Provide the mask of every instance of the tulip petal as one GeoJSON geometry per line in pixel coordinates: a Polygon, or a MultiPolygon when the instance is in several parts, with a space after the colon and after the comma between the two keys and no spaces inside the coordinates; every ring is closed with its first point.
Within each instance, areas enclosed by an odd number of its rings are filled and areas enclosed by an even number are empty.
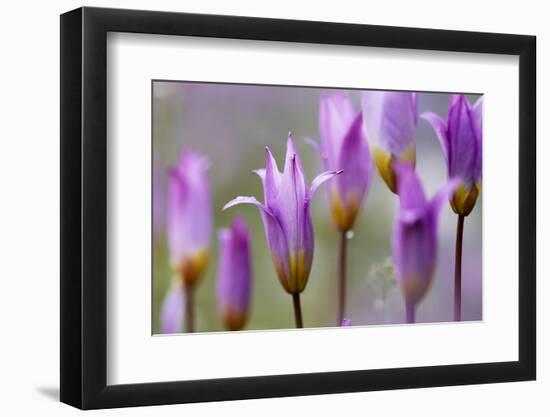
{"type": "Polygon", "coordinates": [[[456,177],[450,180],[435,194],[430,203],[430,207],[433,214],[436,216],[438,215],[442,206],[445,201],[449,201],[460,182],[456,177]]]}
{"type": "Polygon", "coordinates": [[[383,149],[387,152],[399,158],[403,157],[406,153],[415,147],[416,135],[417,114],[416,113],[417,103],[416,97],[412,93],[406,92],[366,91],[362,95],[362,104],[365,126],[369,140],[375,145],[383,149]]]}
{"type": "Polygon", "coordinates": [[[341,147],[341,143],[355,116],[355,112],[350,97],[346,93],[340,92],[335,92],[321,97],[319,116],[319,126],[322,146],[327,153],[328,161],[327,169],[335,170],[341,168],[334,165],[339,161],[339,154],[341,147]]]}
{"type": "Polygon", "coordinates": [[[478,161],[481,156],[478,147],[478,134],[475,127],[470,104],[463,95],[459,95],[457,98],[453,98],[448,117],[448,129],[449,143],[451,151],[449,156],[449,173],[450,177],[459,177],[469,189],[476,183],[476,166],[478,161]]]}
{"type": "Polygon", "coordinates": [[[445,120],[437,114],[430,112],[424,112],[419,116],[430,124],[434,131],[438,139],[442,149],[447,166],[449,162],[450,147],[449,140],[447,133],[447,124],[445,120]]]}
{"type": "Polygon", "coordinates": [[[181,328],[184,314],[184,307],[185,303],[183,291],[179,287],[175,286],[169,290],[169,291],[165,297],[161,309],[160,321],[161,327],[161,332],[164,334],[177,333],[181,332],[181,328]]]}
{"type": "Polygon", "coordinates": [[[180,265],[191,257],[208,248],[211,234],[211,204],[210,189],[207,175],[208,163],[207,159],[196,152],[184,151],[181,155],[178,165],[169,171],[169,183],[167,231],[168,243],[171,258],[174,266],[180,265]]]}
{"type": "Polygon", "coordinates": [[[219,309],[226,328],[230,330],[240,330],[243,326],[245,322],[250,302],[251,276],[251,268],[249,248],[249,235],[248,230],[243,220],[239,217],[234,220],[231,229],[221,229],[218,235],[220,243],[220,259],[219,264],[217,289],[219,309]]]}
{"type": "Polygon", "coordinates": [[[342,146],[339,157],[338,168],[344,170],[343,174],[339,176],[336,182],[340,197],[346,206],[360,206],[369,184],[372,170],[372,161],[368,144],[365,136],[363,127],[362,114],[358,113],[355,117],[346,134],[343,140],[342,146]],[[349,201],[351,199],[356,201],[349,201]]]}
{"type": "Polygon", "coordinates": [[[284,286],[289,275],[290,268],[289,261],[289,247],[287,234],[281,221],[270,209],[260,202],[254,197],[248,197],[240,196],[226,203],[222,210],[225,210],[236,205],[243,204],[250,204],[258,207],[263,221],[266,238],[278,275],[284,286]]]}
{"type": "Polygon", "coordinates": [[[482,115],[483,101],[483,97],[480,97],[473,106],[472,111],[474,124],[477,135],[477,142],[478,148],[477,157],[475,162],[474,173],[474,180],[477,184],[481,178],[482,162],[482,115]]]}
{"type": "Polygon", "coordinates": [[[425,211],[427,206],[427,202],[425,194],[421,184],[420,180],[410,165],[406,164],[396,164],[396,170],[398,174],[398,182],[397,189],[400,200],[400,220],[407,223],[412,223],[418,220],[418,218],[422,216],[425,211]]]}

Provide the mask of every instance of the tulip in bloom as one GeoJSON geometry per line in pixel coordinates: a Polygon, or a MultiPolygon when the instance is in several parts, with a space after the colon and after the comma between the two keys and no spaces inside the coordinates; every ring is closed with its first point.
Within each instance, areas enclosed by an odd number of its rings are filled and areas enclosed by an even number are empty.
{"type": "Polygon", "coordinates": [[[362,95],[362,107],[364,124],[371,148],[372,155],[380,175],[392,192],[397,192],[397,173],[395,167],[397,163],[406,163],[414,166],[416,162],[416,137],[417,115],[417,93],[403,92],[375,91],[364,91],[362,95]]]}
{"type": "Polygon", "coordinates": [[[458,178],[460,182],[450,201],[453,211],[459,215],[466,216],[471,212],[476,202],[480,188],[482,157],[482,102],[481,98],[472,106],[464,95],[452,95],[447,120],[442,119],[439,115],[429,112],[424,113],[420,116],[428,121],[434,130],[440,142],[447,165],[449,178],[458,178]]]}
{"type": "Polygon", "coordinates": [[[249,232],[243,220],[238,217],[234,220],[231,229],[223,229],[219,231],[220,252],[218,276],[218,304],[225,326],[229,330],[241,330],[246,321],[250,303],[251,281],[250,239],[249,232]]]}
{"type": "Polygon", "coordinates": [[[399,211],[395,222],[393,238],[393,258],[397,278],[404,296],[407,312],[407,322],[414,322],[414,308],[424,297],[430,286],[435,268],[437,253],[437,235],[439,214],[442,204],[454,189],[456,185],[455,180],[450,181],[435,195],[431,201],[427,200],[419,179],[410,165],[397,165],[398,182],[397,189],[400,200],[399,211]]]}
{"type": "Polygon", "coordinates": [[[201,275],[207,264],[212,224],[211,198],[207,174],[208,164],[206,158],[195,152],[189,151],[183,151],[177,166],[170,170],[169,185],[168,219],[167,226],[168,245],[173,269],[181,279],[183,287],[188,288],[193,286],[201,275]]]}
{"type": "Polygon", "coordinates": [[[181,331],[182,324],[184,313],[185,302],[183,293],[177,284],[170,289],[165,297],[161,310],[160,320],[161,324],[161,332],[165,334],[172,333],[177,333],[181,331]]]}
{"type": "Polygon", "coordinates": [[[340,169],[344,169],[343,174],[329,184],[329,199],[332,216],[337,227],[344,232],[352,228],[368,189],[372,170],[372,162],[368,145],[364,131],[361,112],[356,112],[348,95],[340,92],[321,97],[319,119],[319,124],[321,143],[311,142],[320,153],[325,169],[334,171],[340,169]]]}
{"type": "Polygon", "coordinates": [[[290,134],[289,133],[284,170],[280,173],[270,149],[266,146],[266,168],[255,171],[262,180],[264,191],[264,203],[260,203],[255,197],[238,197],[226,204],[224,210],[238,204],[253,204],[259,208],[262,218],[267,241],[278,277],[284,289],[290,294],[299,294],[305,289],[312,264],[314,247],[313,229],[310,211],[310,206],[312,195],[319,185],[343,171],[328,171],[321,174],[312,181],[311,186],[307,187],[303,167],[290,134]]]}

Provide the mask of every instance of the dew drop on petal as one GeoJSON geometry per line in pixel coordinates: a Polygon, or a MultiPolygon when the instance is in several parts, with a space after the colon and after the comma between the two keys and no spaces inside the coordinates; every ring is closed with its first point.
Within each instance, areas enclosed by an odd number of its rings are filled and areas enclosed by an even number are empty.
{"type": "Polygon", "coordinates": [[[348,230],[350,231],[347,231],[345,237],[346,235],[346,239],[350,240],[353,239],[354,235],[354,232],[352,230],[348,230]]]}

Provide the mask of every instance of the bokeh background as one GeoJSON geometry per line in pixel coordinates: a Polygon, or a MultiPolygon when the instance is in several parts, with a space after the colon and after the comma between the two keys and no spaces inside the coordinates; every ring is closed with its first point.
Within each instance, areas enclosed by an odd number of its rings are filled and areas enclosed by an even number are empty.
{"type": "MultiPolygon", "coordinates": [[[[213,196],[215,230],[229,226],[234,216],[242,215],[251,230],[253,281],[251,310],[245,330],[294,328],[294,318],[291,297],[282,288],[273,268],[258,210],[252,206],[240,206],[221,212],[223,205],[237,195],[253,195],[263,202],[261,181],[251,171],[265,166],[264,146],[269,145],[282,170],[288,131],[292,131],[309,181],[323,170],[318,155],[305,141],[307,137],[319,139],[318,117],[320,96],[334,89],[162,81],[153,81],[152,97],[153,125],[153,334],[160,333],[159,318],[163,299],[169,288],[172,276],[165,232],[168,169],[178,161],[180,151],[185,148],[194,149],[208,156],[211,163],[209,174],[213,196]]],[[[403,298],[395,281],[391,258],[391,239],[398,198],[390,192],[373,167],[373,176],[367,196],[348,245],[348,267],[347,316],[354,325],[377,325],[403,323],[405,315],[403,298]]],[[[338,279],[337,274],[338,233],[330,216],[326,191],[323,186],[315,195],[311,210],[315,233],[315,248],[313,266],[308,284],[301,296],[305,327],[333,326],[337,312],[338,279]]],[[[454,248],[457,218],[448,204],[443,207],[440,219],[438,260],[432,287],[417,309],[417,323],[453,321],[454,248]]],[[[462,320],[482,320],[482,187],[480,196],[472,213],[466,218],[464,231],[462,320]]],[[[447,179],[446,168],[441,149],[433,130],[425,121],[419,119],[417,131],[417,170],[429,198],[447,179]]],[[[215,232],[212,237],[211,256],[207,271],[196,288],[196,331],[224,331],[216,300],[216,285],[218,242],[215,232]]],[[[419,113],[429,110],[446,117],[450,96],[446,93],[418,93],[419,113]]],[[[354,100],[356,110],[360,110],[360,90],[346,90],[354,100]]],[[[468,95],[471,104],[480,96],[468,95]]]]}

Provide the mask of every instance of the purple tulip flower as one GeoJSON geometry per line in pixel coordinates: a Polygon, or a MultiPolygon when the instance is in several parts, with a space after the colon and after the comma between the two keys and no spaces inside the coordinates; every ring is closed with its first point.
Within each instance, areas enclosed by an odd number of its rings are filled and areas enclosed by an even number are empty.
{"type": "Polygon", "coordinates": [[[397,192],[397,175],[395,167],[396,163],[406,163],[414,166],[416,162],[416,139],[417,113],[417,93],[403,92],[366,91],[362,93],[362,107],[364,124],[371,148],[372,155],[380,175],[392,192],[397,192]]]}
{"type": "Polygon", "coordinates": [[[332,216],[336,226],[344,233],[352,228],[368,189],[372,170],[372,160],[363,127],[362,114],[354,110],[350,97],[346,94],[336,92],[321,98],[319,117],[319,124],[321,143],[310,141],[320,154],[326,169],[334,171],[345,168],[344,172],[336,179],[329,184],[329,199],[332,216]]]}
{"type": "Polygon", "coordinates": [[[400,200],[399,210],[394,227],[393,242],[393,259],[397,278],[404,296],[407,312],[407,322],[414,322],[414,309],[424,296],[429,288],[431,283],[436,264],[438,219],[442,204],[454,190],[457,181],[452,180],[436,193],[431,201],[427,201],[420,180],[410,165],[397,165],[398,182],[397,189],[400,200]]]}
{"type": "Polygon", "coordinates": [[[290,294],[300,294],[306,286],[312,264],[314,247],[313,229],[310,211],[310,204],[313,192],[324,182],[343,171],[328,171],[321,174],[312,181],[311,186],[307,187],[304,171],[299,156],[289,133],[284,170],[281,174],[270,149],[266,146],[266,168],[255,171],[262,180],[264,191],[264,204],[260,203],[255,197],[238,197],[226,204],[224,210],[238,204],[253,204],[259,208],[264,225],[266,237],[276,271],[283,288],[290,294]]]}
{"type": "Polygon", "coordinates": [[[161,310],[160,322],[161,324],[161,331],[163,334],[176,333],[180,332],[181,330],[184,313],[184,308],[185,304],[184,295],[178,285],[174,285],[168,292],[165,297],[161,310]]]}
{"type": "Polygon", "coordinates": [[[167,226],[168,245],[173,269],[182,280],[182,284],[186,288],[192,287],[201,275],[207,265],[212,225],[212,215],[210,189],[207,175],[208,163],[207,159],[196,152],[184,151],[181,155],[178,165],[170,170],[169,183],[168,217],[167,226]]]}
{"type": "Polygon", "coordinates": [[[218,276],[218,304],[225,326],[229,330],[241,330],[246,322],[250,301],[251,285],[251,265],[249,244],[250,240],[249,232],[242,218],[237,217],[233,222],[231,229],[223,229],[219,231],[220,252],[218,276]]]}
{"type": "Polygon", "coordinates": [[[430,123],[438,138],[442,148],[447,165],[449,178],[457,178],[461,181],[450,201],[452,209],[459,215],[467,216],[472,210],[475,205],[480,189],[482,158],[482,97],[472,106],[464,95],[452,95],[447,120],[442,119],[439,115],[429,112],[424,113],[420,116],[430,123]]]}

